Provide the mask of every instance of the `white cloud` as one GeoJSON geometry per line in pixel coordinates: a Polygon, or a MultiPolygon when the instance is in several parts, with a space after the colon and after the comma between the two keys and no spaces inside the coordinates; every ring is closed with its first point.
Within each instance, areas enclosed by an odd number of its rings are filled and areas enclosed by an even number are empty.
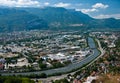
{"type": "Polygon", "coordinates": [[[98,11],[98,10],[93,8],[91,9],[82,9],[81,11],[84,13],[89,13],[98,11]]]}
{"type": "Polygon", "coordinates": [[[96,3],[96,4],[92,5],[92,7],[88,9],[76,9],[76,11],[82,11],[82,12],[88,14],[92,12],[96,12],[99,11],[99,9],[104,9],[110,6],[101,3],[96,3]],[[100,8],[98,9],[98,8],[100,8]]]}
{"type": "Polygon", "coordinates": [[[40,6],[40,2],[36,0],[0,0],[0,5],[2,6],[15,7],[36,7],[40,6]]]}
{"type": "Polygon", "coordinates": [[[68,7],[72,4],[68,3],[65,3],[61,2],[53,5],[56,7],[68,7]]]}
{"type": "Polygon", "coordinates": [[[96,3],[96,4],[91,7],[94,8],[99,8],[104,9],[108,7],[109,7],[109,6],[102,3],[96,3]]]}
{"type": "Polygon", "coordinates": [[[51,4],[49,2],[45,2],[44,5],[45,6],[49,6],[51,4]]]}
{"type": "Polygon", "coordinates": [[[120,14],[113,14],[107,15],[101,14],[97,16],[95,16],[93,17],[99,19],[108,18],[113,18],[120,19],[120,14]]]}
{"type": "Polygon", "coordinates": [[[93,8],[91,9],[76,9],[76,11],[80,11],[87,14],[89,13],[98,11],[99,10],[93,8]]]}
{"type": "Polygon", "coordinates": [[[75,9],[75,11],[81,11],[81,9],[75,9]]]}

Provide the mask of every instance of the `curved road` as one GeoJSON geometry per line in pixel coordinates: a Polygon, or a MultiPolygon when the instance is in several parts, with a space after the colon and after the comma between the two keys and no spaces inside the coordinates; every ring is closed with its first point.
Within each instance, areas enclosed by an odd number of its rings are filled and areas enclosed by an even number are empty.
{"type": "Polygon", "coordinates": [[[81,67],[86,64],[90,63],[92,61],[97,57],[101,54],[100,53],[95,44],[94,40],[92,38],[88,37],[88,43],[90,47],[91,49],[92,47],[93,52],[94,50],[93,54],[87,57],[78,63],[71,64],[65,67],[54,69],[47,70],[41,71],[29,72],[15,73],[1,73],[1,75],[24,75],[37,74],[45,73],[45,74],[49,75],[57,73],[64,73],[69,72],[73,70],[81,67]]]}

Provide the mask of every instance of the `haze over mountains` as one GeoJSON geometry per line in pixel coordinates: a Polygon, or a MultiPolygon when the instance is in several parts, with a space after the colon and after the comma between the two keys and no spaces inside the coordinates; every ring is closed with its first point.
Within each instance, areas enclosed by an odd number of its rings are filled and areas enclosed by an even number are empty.
{"type": "Polygon", "coordinates": [[[49,30],[47,29],[58,30],[66,30],[71,29],[71,30],[84,28],[88,29],[87,28],[91,29],[92,28],[98,28],[102,29],[106,28],[115,29],[115,28],[119,29],[120,27],[120,20],[118,19],[111,18],[105,19],[95,19],[81,12],[73,10],[74,9],[68,9],[57,7],[46,7],[44,8],[0,8],[0,32],[4,32],[19,31],[27,30],[40,29],[40,30],[43,29],[49,30]]]}

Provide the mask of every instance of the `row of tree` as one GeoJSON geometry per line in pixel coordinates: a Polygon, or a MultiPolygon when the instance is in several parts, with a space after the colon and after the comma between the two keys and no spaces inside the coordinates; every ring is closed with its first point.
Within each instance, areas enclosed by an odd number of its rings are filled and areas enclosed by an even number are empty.
{"type": "Polygon", "coordinates": [[[29,79],[30,78],[26,78],[22,77],[23,78],[11,76],[3,77],[5,76],[0,76],[0,83],[36,83],[34,81],[29,79]]]}

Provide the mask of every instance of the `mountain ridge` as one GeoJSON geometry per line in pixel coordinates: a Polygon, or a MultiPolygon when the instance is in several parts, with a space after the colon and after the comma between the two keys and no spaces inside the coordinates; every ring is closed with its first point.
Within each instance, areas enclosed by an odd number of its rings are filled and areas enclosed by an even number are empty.
{"type": "Polygon", "coordinates": [[[64,29],[73,29],[71,30],[78,29],[76,30],[83,28],[87,29],[96,28],[94,29],[100,28],[102,29],[107,28],[111,28],[109,29],[116,28],[120,29],[120,19],[109,18],[107,19],[97,19],[93,18],[88,15],[81,12],[76,11],[72,9],[67,9],[60,7],[47,7],[43,8],[0,8],[0,31],[19,31],[24,30],[43,29],[61,30],[64,29]]]}
{"type": "Polygon", "coordinates": [[[37,29],[38,27],[41,28],[48,28],[47,23],[42,19],[41,19],[38,17],[27,12],[23,10],[19,10],[12,8],[0,8],[0,32],[5,32],[18,31],[29,30],[33,29],[37,29]]]}

